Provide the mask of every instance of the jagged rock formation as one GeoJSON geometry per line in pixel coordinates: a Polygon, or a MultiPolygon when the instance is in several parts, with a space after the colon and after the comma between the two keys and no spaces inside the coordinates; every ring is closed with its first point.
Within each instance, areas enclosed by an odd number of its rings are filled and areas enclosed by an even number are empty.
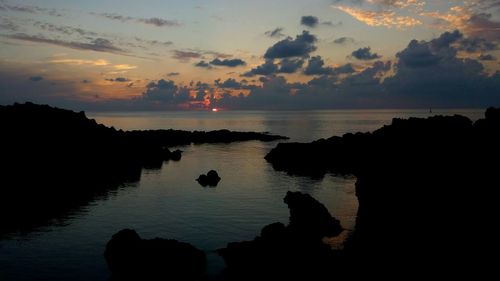
{"type": "Polygon", "coordinates": [[[356,192],[359,202],[356,230],[347,243],[345,253],[348,257],[354,273],[370,270],[379,275],[387,277],[402,271],[424,275],[433,273],[457,276],[465,272],[491,272],[495,267],[489,257],[496,249],[497,226],[499,210],[496,201],[497,188],[500,184],[497,174],[499,166],[496,160],[500,158],[500,109],[488,108],[484,119],[474,122],[463,116],[436,116],[425,119],[411,118],[407,120],[394,119],[392,124],[370,133],[347,134],[343,136],[320,140],[307,144],[290,143],[280,144],[267,155],[266,159],[277,169],[300,175],[321,177],[328,172],[340,174],[353,174],[357,177],[356,192]]]}

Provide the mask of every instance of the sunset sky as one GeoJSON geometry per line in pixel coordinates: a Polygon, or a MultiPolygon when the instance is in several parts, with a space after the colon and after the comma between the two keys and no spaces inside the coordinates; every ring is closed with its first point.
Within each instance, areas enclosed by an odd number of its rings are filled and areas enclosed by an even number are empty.
{"type": "Polygon", "coordinates": [[[500,104],[500,0],[474,0],[466,1],[444,0],[256,0],[250,1],[228,0],[139,1],[123,0],[60,0],[26,1],[0,0],[0,104],[29,101],[87,110],[161,110],[184,109],[292,109],[438,107],[481,107],[500,104]]]}

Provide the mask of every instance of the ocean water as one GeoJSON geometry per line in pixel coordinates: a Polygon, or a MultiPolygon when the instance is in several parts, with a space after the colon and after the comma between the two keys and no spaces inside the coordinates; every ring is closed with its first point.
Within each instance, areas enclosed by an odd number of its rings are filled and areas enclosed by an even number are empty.
{"type": "MultiPolygon", "coordinates": [[[[275,171],[263,158],[278,142],[263,143],[255,141],[227,144],[192,145],[180,147],[184,152],[181,162],[167,162],[158,170],[143,170],[140,182],[124,185],[104,198],[99,198],[69,216],[62,221],[36,230],[28,234],[16,235],[0,241],[0,280],[107,280],[109,273],[103,255],[106,244],[113,234],[124,228],[133,228],[144,238],[162,237],[188,242],[205,251],[209,259],[209,272],[214,274],[223,267],[223,261],[213,252],[230,242],[253,239],[265,225],[278,221],[288,223],[288,210],[282,199],[288,190],[299,191],[310,194],[324,204],[335,217],[339,218],[347,233],[354,228],[357,205],[354,189],[355,178],[329,175],[319,180],[290,176],[285,173],[275,171]],[[194,179],[212,169],[217,170],[222,178],[217,188],[203,188],[194,179]]],[[[389,123],[393,117],[424,117],[434,114],[450,115],[457,113],[476,119],[482,117],[483,110],[458,110],[435,110],[432,114],[425,110],[402,110],[313,111],[279,112],[254,111],[114,113],[91,113],[86,115],[106,125],[125,130],[149,129],[213,130],[226,128],[231,130],[268,132],[292,137],[290,141],[304,142],[350,132],[371,131],[389,123]]]]}

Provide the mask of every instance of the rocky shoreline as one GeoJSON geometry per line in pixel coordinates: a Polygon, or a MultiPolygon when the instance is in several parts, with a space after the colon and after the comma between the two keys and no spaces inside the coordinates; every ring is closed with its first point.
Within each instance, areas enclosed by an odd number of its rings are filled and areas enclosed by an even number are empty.
{"type": "Polygon", "coordinates": [[[206,132],[200,131],[193,132],[173,130],[125,131],[107,127],[87,118],[84,112],[78,112],[32,103],[0,106],[0,129],[2,136],[0,151],[0,169],[2,173],[2,185],[0,189],[0,218],[2,222],[0,236],[11,232],[24,233],[51,220],[61,218],[98,198],[108,196],[109,191],[117,189],[125,183],[139,182],[142,169],[159,169],[165,161],[180,161],[183,153],[179,150],[171,151],[171,147],[194,144],[213,143],[226,143],[251,140],[268,141],[287,139],[286,137],[254,132],[235,132],[224,130],[206,132]]]}

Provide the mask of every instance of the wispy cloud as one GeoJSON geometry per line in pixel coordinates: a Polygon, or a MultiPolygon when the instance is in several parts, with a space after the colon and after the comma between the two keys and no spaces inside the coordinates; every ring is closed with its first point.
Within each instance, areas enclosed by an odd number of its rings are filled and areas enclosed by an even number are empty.
{"type": "Polygon", "coordinates": [[[45,13],[52,16],[56,16],[58,17],[62,16],[62,15],[59,10],[50,8],[43,8],[38,6],[30,5],[12,4],[5,2],[0,2],[0,10],[11,11],[11,12],[28,13],[32,14],[41,13],[45,13]]]}
{"type": "Polygon", "coordinates": [[[351,44],[356,42],[354,38],[348,37],[339,37],[341,38],[334,39],[333,42],[334,44],[338,44],[342,45],[347,44],[351,44]]]}
{"type": "Polygon", "coordinates": [[[284,28],[279,27],[272,30],[266,31],[264,34],[269,37],[274,38],[280,38],[286,36],[283,33],[284,28]]]}
{"type": "Polygon", "coordinates": [[[206,59],[206,55],[216,59],[219,58],[225,59],[233,56],[228,54],[208,50],[192,49],[186,49],[184,50],[172,50],[173,54],[172,58],[173,58],[182,62],[188,62],[192,59],[206,59]]]}
{"type": "Polygon", "coordinates": [[[67,35],[71,35],[76,34],[82,36],[98,36],[98,33],[80,28],[68,26],[61,25],[57,25],[50,23],[38,21],[34,23],[34,26],[46,31],[64,34],[67,35]]]}
{"type": "Polygon", "coordinates": [[[419,0],[367,0],[368,3],[376,4],[381,5],[399,8],[418,7],[422,7],[426,5],[425,1],[419,0]]]}
{"type": "Polygon", "coordinates": [[[89,42],[85,42],[65,41],[64,40],[47,38],[39,35],[30,35],[22,33],[18,33],[11,35],[1,35],[4,37],[12,39],[31,42],[48,44],[63,47],[80,50],[88,50],[92,51],[119,54],[126,54],[127,52],[120,48],[115,46],[110,40],[102,38],[97,38],[93,39],[89,42]]]}
{"type": "Polygon", "coordinates": [[[110,62],[106,60],[103,59],[93,60],[73,59],[55,59],[48,62],[58,64],[78,65],[82,65],[101,66],[106,66],[110,65],[110,62]]]}
{"type": "Polygon", "coordinates": [[[2,18],[0,21],[0,30],[4,30],[8,31],[15,32],[19,31],[20,27],[15,23],[9,19],[7,18],[2,18]]]}
{"type": "Polygon", "coordinates": [[[114,65],[113,67],[118,70],[129,70],[137,68],[137,66],[126,64],[117,64],[119,65],[114,65]]]}
{"type": "Polygon", "coordinates": [[[190,60],[191,59],[197,59],[202,57],[202,54],[198,52],[190,51],[175,50],[174,49],[172,58],[176,59],[177,60],[185,62],[190,60]]]}
{"type": "Polygon", "coordinates": [[[140,18],[122,15],[114,13],[90,13],[93,15],[103,17],[108,19],[113,20],[124,22],[134,22],[141,23],[158,27],[174,27],[182,25],[177,21],[175,20],[170,20],[156,17],[146,18],[140,18]]]}

